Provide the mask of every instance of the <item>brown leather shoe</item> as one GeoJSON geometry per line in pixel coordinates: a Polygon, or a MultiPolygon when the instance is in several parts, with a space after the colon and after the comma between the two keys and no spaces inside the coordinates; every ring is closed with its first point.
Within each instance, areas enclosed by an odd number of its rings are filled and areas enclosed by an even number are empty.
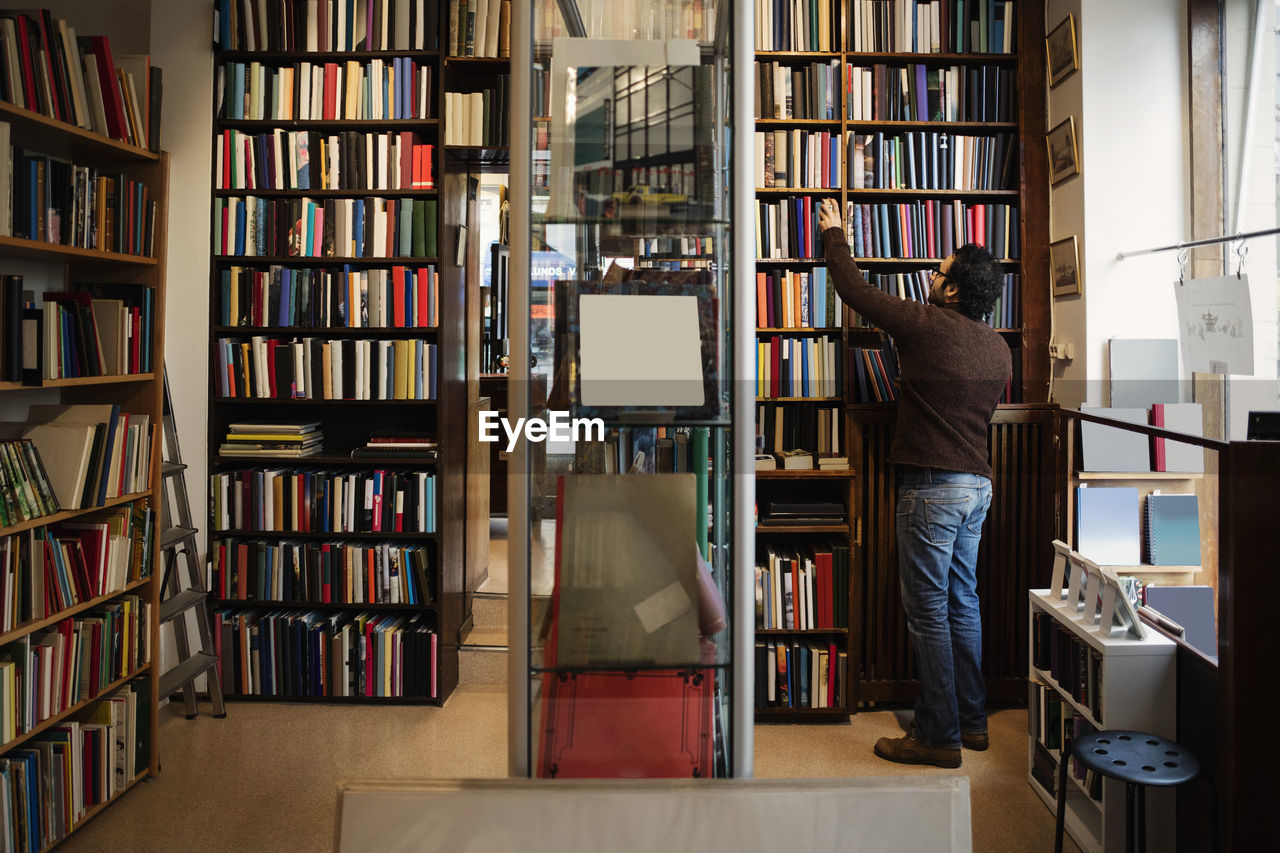
{"type": "Polygon", "coordinates": [[[880,738],[875,745],[874,751],[877,756],[896,763],[920,765],[930,765],[943,768],[953,769],[961,767],[961,749],[930,748],[909,734],[900,738],[880,738]]]}
{"type": "Polygon", "coordinates": [[[976,751],[986,751],[989,747],[989,738],[987,732],[962,732],[962,744],[964,748],[976,751]]]}

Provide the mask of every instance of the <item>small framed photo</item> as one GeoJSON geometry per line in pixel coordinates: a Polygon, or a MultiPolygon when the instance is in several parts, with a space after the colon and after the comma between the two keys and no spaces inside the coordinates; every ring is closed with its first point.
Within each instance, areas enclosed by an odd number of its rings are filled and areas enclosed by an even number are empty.
{"type": "Polygon", "coordinates": [[[1074,125],[1074,117],[1069,117],[1048,132],[1046,139],[1047,140],[1051,185],[1055,185],[1068,178],[1079,173],[1076,135],[1074,125]]]}
{"type": "Polygon", "coordinates": [[[1083,293],[1079,270],[1076,237],[1073,236],[1051,243],[1049,248],[1050,254],[1052,290],[1054,296],[1072,295],[1083,293]]]}
{"type": "Polygon", "coordinates": [[[1066,18],[1046,36],[1046,52],[1050,87],[1056,87],[1059,83],[1078,69],[1078,57],[1074,19],[1073,14],[1068,14],[1066,18]]]}

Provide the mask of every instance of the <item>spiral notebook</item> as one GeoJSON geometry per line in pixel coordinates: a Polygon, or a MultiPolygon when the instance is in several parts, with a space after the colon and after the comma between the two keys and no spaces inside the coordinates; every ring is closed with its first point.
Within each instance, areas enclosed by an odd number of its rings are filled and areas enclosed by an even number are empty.
{"type": "Polygon", "coordinates": [[[1168,566],[1197,566],[1201,564],[1198,500],[1195,494],[1151,494],[1146,499],[1146,511],[1144,541],[1147,560],[1151,565],[1168,566]]]}

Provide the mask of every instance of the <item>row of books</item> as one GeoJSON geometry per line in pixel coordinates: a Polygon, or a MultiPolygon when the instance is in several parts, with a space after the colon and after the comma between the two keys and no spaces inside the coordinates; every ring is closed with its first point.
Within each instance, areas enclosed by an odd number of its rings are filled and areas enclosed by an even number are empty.
{"type": "Polygon", "coordinates": [[[150,604],[138,596],[129,595],[22,637],[0,648],[0,717],[7,742],[78,703],[98,695],[110,684],[135,672],[150,659],[150,604]]]}
{"type": "Polygon", "coordinates": [[[1014,3],[1006,0],[850,0],[848,49],[861,52],[963,53],[1011,53],[1016,45],[1014,3]]]}
{"type": "Polygon", "coordinates": [[[148,373],[152,371],[151,329],[153,321],[154,289],[129,285],[92,285],[66,292],[47,292],[43,294],[42,375],[47,380],[82,377],[148,373]],[[95,298],[94,293],[110,293],[114,296],[95,298]]]}
{"type": "Polygon", "coordinates": [[[667,259],[709,259],[715,257],[715,237],[686,236],[674,237],[665,236],[635,238],[630,252],[636,260],[650,259],[654,260],[667,259]]]}
{"type": "Polygon", "coordinates": [[[1004,190],[1017,188],[1017,140],[1010,134],[978,136],[932,132],[907,132],[897,135],[849,133],[846,138],[847,187],[858,189],[1004,190]]]}
{"type": "Polygon", "coordinates": [[[271,133],[247,134],[234,130],[224,130],[215,141],[217,189],[334,190],[425,190],[434,188],[434,146],[413,132],[366,134],[350,131],[327,135],[309,131],[289,131],[277,128],[271,133]]]}
{"type": "Polygon", "coordinates": [[[153,425],[148,414],[131,414],[122,410],[120,404],[34,404],[30,408],[23,437],[31,440],[39,451],[54,494],[63,510],[85,509],[103,505],[107,500],[149,490],[153,425]]]}
{"type": "Polygon", "coordinates": [[[846,673],[848,666],[848,652],[833,641],[814,641],[800,642],[757,642],[755,646],[756,664],[756,684],[755,707],[759,709],[780,708],[799,708],[814,709],[847,707],[846,673]]]}
{"type": "Polygon", "coordinates": [[[432,65],[402,57],[388,60],[374,59],[365,61],[323,62],[303,61],[291,64],[269,65],[259,62],[228,62],[217,68],[214,118],[233,121],[254,120],[289,121],[395,121],[433,118],[435,74],[432,65]]]}
{"type": "Polygon", "coordinates": [[[756,63],[755,115],[759,119],[839,120],[841,75],[839,59],[795,65],[774,61],[760,61],[756,63]]]}
{"type": "Polygon", "coordinates": [[[774,336],[757,341],[756,394],[757,398],[830,398],[839,396],[841,385],[840,338],[816,335],[811,337],[786,337],[774,336]]]}
{"type": "Polygon", "coordinates": [[[432,473],[408,471],[345,472],[289,469],[250,469],[210,474],[211,513],[214,531],[234,531],[324,533],[434,533],[436,529],[436,478],[432,473]]]}
{"type": "Polygon", "coordinates": [[[387,543],[367,544],[348,542],[267,542],[248,539],[217,539],[213,547],[211,588],[220,600],[299,605],[322,603],[431,605],[435,600],[433,588],[432,546],[387,543]]]}
{"type": "Polygon", "coordinates": [[[445,134],[444,144],[456,146],[507,146],[509,142],[508,99],[509,75],[499,75],[496,79],[496,84],[471,92],[444,92],[445,134]]]}
{"type": "Polygon", "coordinates": [[[449,16],[447,50],[447,56],[482,57],[510,57],[511,0],[449,0],[448,11],[449,16]]]}
{"type": "Polygon", "coordinates": [[[355,257],[376,258],[430,258],[427,252],[436,238],[436,229],[427,226],[436,223],[437,203],[436,199],[387,199],[377,198],[345,199],[269,199],[248,196],[215,199],[214,222],[214,254],[241,256],[355,257]]]}
{"type": "MultiPolygon", "coordinates": [[[[620,4],[611,0],[580,0],[576,4],[587,37],[595,39],[631,39],[664,41],[670,39],[691,39],[706,43],[713,41],[717,32],[717,3],[706,0],[668,0],[639,4],[620,4]]],[[[543,44],[556,37],[577,36],[566,24],[565,18],[557,4],[537,4],[532,11],[532,29],[538,44],[543,44]]]]}
{"type": "Polygon", "coordinates": [[[756,131],[755,136],[755,178],[757,187],[839,188],[841,173],[841,142],[838,130],[834,135],[829,131],[808,131],[795,128],[787,130],[756,131]]]}
{"type": "Polygon", "coordinates": [[[849,571],[848,546],[833,544],[795,551],[769,546],[762,555],[758,552],[754,575],[755,613],[756,630],[792,630],[796,631],[842,629],[848,627],[849,571]]]}
{"type": "Polygon", "coordinates": [[[1032,661],[1035,668],[1048,676],[1081,706],[1088,709],[1093,719],[1105,725],[1101,694],[1103,656],[1047,613],[1033,608],[1032,623],[1032,661]]]}
{"type": "Polygon", "coordinates": [[[846,394],[846,401],[858,403],[889,403],[898,401],[897,379],[899,374],[897,358],[891,344],[886,343],[876,347],[850,347],[847,354],[848,368],[845,374],[849,384],[846,394]]]}
{"type": "Polygon", "coordinates": [[[150,68],[149,56],[119,56],[119,65],[113,59],[109,40],[104,36],[77,37],[75,29],[61,19],[54,18],[49,9],[0,13],[0,100],[82,128],[144,148],[159,150],[159,126],[161,82],[160,70],[150,68]]]}
{"type": "Polygon", "coordinates": [[[845,317],[844,305],[833,285],[829,284],[826,267],[817,267],[808,272],[791,271],[761,272],[756,273],[756,323],[758,328],[833,328],[843,326],[845,317]]]}
{"type": "Polygon", "coordinates": [[[316,328],[434,328],[439,325],[439,277],[435,264],[414,268],[396,265],[388,269],[357,269],[347,266],[337,269],[299,269],[273,265],[266,269],[236,266],[226,267],[221,271],[217,323],[226,326],[266,326],[316,328]]]}
{"type": "Polygon", "coordinates": [[[692,430],[663,427],[620,427],[608,429],[601,441],[588,431],[584,441],[580,442],[577,469],[584,473],[616,474],[621,473],[689,473],[699,470],[699,462],[691,453],[692,430]]]}
{"type": "Polygon", "coordinates": [[[417,340],[364,340],[308,338],[289,340],[255,336],[249,341],[226,338],[216,340],[215,387],[220,398],[234,398],[353,400],[437,400],[437,345],[417,340]]]}
{"type": "Polygon", "coordinates": [[[298,0],[292,3],[273,0],[214,0],[214,26],[215,46],[223,50],[260,51],[335,51],[434,50],[438,48],[439,0],[298,0]]]}
{"type": "Polygon", "coordinates": [[[331,697],[400,697],[435,698],[437,691],[437,659],[438,637],[427,614],[324,612],[300,610],[260,610],[245,608],[227,608],[214,611],[213,627],[222,685],[228,696],[331,697]]]}
{"type": "Polygon", "coordinates": [[[930,199],[898,203],[847,203],[845,224],[849,245],[856,258],[907,258],[924,259],[945,258],[961,246],[972,243],[987,247],[997,259],[1017,258],[1020,254],[1020,225],[1018,207],[1009,204],[965,203],[957,199],[946,201],[930,199]]]}
{"type": "Polygon", "coordinates": [[[757,450],[775,454],[794,449],[802,449],[816,454],[840,456],[845,448],[841,411],[839,407],[798,406],[762,403],[756,406],[756,434],[757,450]]]}
{"type": "Polygon", "coordinates": [[[6,851],[38,851],[50,848],[66,837],[94,806],[107,802],[134,781],[150,764],[148,679],[142,678],[128,683],[74,720],[67,720],[0,756],[0,845],[6,851]]]}
{"type": "Polygon", "coordinates": [[[755,51],[768,51],[829,52],[839,50],[838,13],[841,5],[839,0],[797,0],[783,3],[778,0],[755,0],[755,13],[756,28],[755,51]]]}
{"type": "Polygon", "coordinates": [[[940,67],[915,63],[900,66],[875,63],[868,66],[847,65],[845,74],[846,116],[852,121],[1009,122],[1015,120],[1013,68],[997,66],[952,66],[940,67]]]}
{"type": "Polygon", "coordinates": [[[9,560],[0,597],[5,622],[19,618],[24,612],[46,618],[69,608],[105,595],[122,592],[128,584],[149,577],[154,522],[150,511],[137,502],[48,528],[37,529],[26,553],[21,540],[9,541],[9,560]],[[25,577],[17,574],[19,570],[27,573],[25,577]]]}
{"type": "Polygon", "coordinates": [[[35,444],[29,440],[0,441],[0,528],[10,526],[57,513],[63,508],[45,470],[41,455],[35,444]]]}
{"type": "MultiPolygon", "coordinates": [[[[1095,731],[1096,727],[1083,715],[1071,708],[1051,686],[1033,681],[1028,713],[1029,733],[1036,741],[1032,767],[1032,775],[1046,791],[1056,795],[1057,763],[1063,756],[1065,745],[1077,738],[1095,731]]],[[[1070,758],[1069,772],[1083,790],[1095,801],[1101,798],[1101,776],[1088,769],[1073,754],[1070,758]]]]}
{"type": "Polygon", "coordinates": [[[755,200],[755,241],[757,258],[772,259],[801,259],[820,258],[823,253],[818,213],[820,202],[818,198],[798,197],[775,202],[755,200]]]}
{"type": "Polygon", "coordinates": [[[150,257],[153,253],[156,205],[147,186],[122,174],[103,174],[94,169],[42,154],[14,148],[8,144],[10,129],[7,123],[0,124],[0,235],[89,249],[150,257]]]}
{"type": "MultiPolygon", "coordinates": [[[[926,270],[906,273],[879,273],[863,272],[867,282],[886,292],[904,299],[927,304],[932,271],[926,270]]],[[[1018,328],[1020,324],[1020,302],[1021,276],[1017,273],[1004,273],[1001,291],[987,320],[993,328],[1002,329],[1018,328]]],[[[855,312],[854,325],[860,327],[874,327],[873,323],[855,312]]]]}

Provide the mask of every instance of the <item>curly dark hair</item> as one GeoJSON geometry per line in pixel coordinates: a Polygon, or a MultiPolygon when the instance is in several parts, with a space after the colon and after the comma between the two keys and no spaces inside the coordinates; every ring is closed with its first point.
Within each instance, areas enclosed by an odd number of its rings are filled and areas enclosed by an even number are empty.
{"type": "Polygon", "coordinates": [[[957,249],[954,254],[954,259],[946,275],[949,282],[959,287],[958,306],[964,315],[984,323],[991,313],[995,303],[1003,288],[1004,278],[1003,272],[998,262],[989,250],[971,242],[957,249]]]}

